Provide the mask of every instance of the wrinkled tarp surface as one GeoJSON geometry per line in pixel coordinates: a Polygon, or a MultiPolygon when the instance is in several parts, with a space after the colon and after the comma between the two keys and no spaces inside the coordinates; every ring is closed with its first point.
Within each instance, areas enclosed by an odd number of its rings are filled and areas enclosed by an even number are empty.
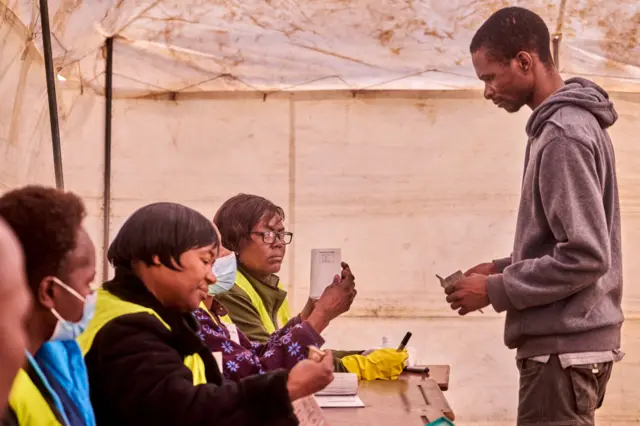
{"type": "MultiPolygon", "coordinates": [[[[114,93],[118,96],[138,96],[167,92],[223,91],[380,90],[440,90],[473,89],[481,87],[471,67],[468,45],[474,32],[491,13],[506,5],[518,5],[532,9],[545,19],[552,34],[561,32],[560,67],[565,76],[582,75],[607,85],[607,89],[637,92],[640,85],[640,2],[636,0],[601,1],[595,0],[294,0],[49,0],[54,60],[60,74],[66,81],[102,93],[104,85],[104,46],[106,37],[114,37],[114,93]]],[[[42,47],[38,0],[0,0],[4,4],[3,25],[12,20],[24,25],[25,43],[33,42],[41,53],[42,47]]]]}

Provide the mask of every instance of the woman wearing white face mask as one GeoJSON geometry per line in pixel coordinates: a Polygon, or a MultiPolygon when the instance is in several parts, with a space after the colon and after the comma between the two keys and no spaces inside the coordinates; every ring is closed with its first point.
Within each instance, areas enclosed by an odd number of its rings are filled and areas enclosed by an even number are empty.
{"type": "Polygon", "coordinates": [[[30,186],[7,193],[0,198],[0,215],[14,231],[23,248],[27,279],[32,295],[32,309],[26,322],[27,336],[27,360],[14,381],[9,399],[9,406],[2,419],[2,425],[42,425],[91,426],[96,424],[90,401],[86,369],[81,351],[75,340],[84,330],[92,316],[95,305],[95,294],[89,289],[95,275],[95,252],[92,242],[81,224],[86,214],[82,201],[74,194],[37,186],[30,186]]]}
{"type": "Polygon", "coordinates": [[[305,321],[298,317],[291,320],[281,329],[274,333],[266,343],[252,342],[232,323],[225,308],[212,297],[229,291],[235,284],[237,270],[237,263],[235,254],[222,247],[213,267],[213,272],[216,277],[216,283],[209,285],[208,291],[209,295],[205,302],[206,308],[202,306],[193,313],[200,324],[199,337],[214,354],[219,353],[222,360],[221,370],[226,378],[236,381],[249,376],[283,368],[291,369],[300,361],[308,358],[308,346],[322,347],[324,340],[319,334],[326,325],[311,321],[305,321]]]}

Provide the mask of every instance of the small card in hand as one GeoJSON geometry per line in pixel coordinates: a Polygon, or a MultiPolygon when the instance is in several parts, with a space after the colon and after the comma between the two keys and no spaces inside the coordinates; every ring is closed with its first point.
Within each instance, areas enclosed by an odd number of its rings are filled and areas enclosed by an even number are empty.
{"type": "Polygon", "coordinates": [[[437,277],[440,281],[442,288],[446,288],[465,278],[464,274],[460,271],[456,271],[456,272],[449,276],[445,278],[443,278],[436,274],[437,277]]]}
{"type": "MultiPolygon", "coordinates": [[[[456,271],[456,272],[445,278],[443,278],[437,274],[436,275],[436,276],[440,281],[441,286],[446,289],[447,288],[452,285],[465,278],[465,275],[460,271],[456,271]]],[[[481,308],[478,311],[483,314],[485,314],[484,313],[481,308]]]]}

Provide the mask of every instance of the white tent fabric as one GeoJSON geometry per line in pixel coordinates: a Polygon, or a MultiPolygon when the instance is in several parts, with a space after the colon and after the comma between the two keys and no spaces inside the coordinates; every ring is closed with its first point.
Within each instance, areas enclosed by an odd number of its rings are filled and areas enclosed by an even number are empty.
{"type": "MultiPolygon", "coordinates": [[[[83,0],[49,0],[55,62],[61,77],[101,94],[104,86],[104,39],[114,36],[114,92],[117,97],[140,96],[168,92],[255,91],[348,90],[453,90],[480,88],[470,63],[468,46],[474,31],[494,11],[509,4],[527,7],[539,13],[546,21],[552,33],[561,34],[560,67],[565,76],[582,75],[606,85],[609,90],[637,92],[640,85],[640,47],[639,43],[640,7],[637,0],[606,2],[595,0],[298,0],[83,0]]],[[[41,49],[38,2],[34,0],[2,0],[27,27],[37,47],[41,49]]]]}

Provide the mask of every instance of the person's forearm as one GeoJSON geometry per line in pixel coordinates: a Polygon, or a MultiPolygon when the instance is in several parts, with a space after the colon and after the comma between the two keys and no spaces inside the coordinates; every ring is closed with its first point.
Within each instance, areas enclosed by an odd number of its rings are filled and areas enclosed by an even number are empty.
{"type": "Polygon", "coordinates": [[[309,298],[303,310],[299,314],[302,320],[307,320],[313,312],[315,305],[316,301],[312,300],[314,299],[309,298]]]}
{"type": "Polygon", "coordinates": [[[322,311],[315,309],[306,321],[318,334],[321,334],[324,329],[328,326],[330,321],[322,311]]]}
{"type": "Polygon", "coordinates": [[[566,298],[586,287],[594,284],[609,269],[609,260],[606,256],[600,257],[594,253],[585,259],[585,251],[578,251],[583,257],[580,263],[571,262],[578,255],[558,249],[555,256],[548,255],[537,259],[529,259],[516,263],[505,269],[504,273],[490,276],[488,280],[488,293],[490,302],[496,310],[500,312],[511,309],[522,310],[533,307],[550,304],[566,298]]]}
{"type": "Polygon", "coordinates": [[[320,349],[324,344],[324,340],[308,323],[304,322],[298,327],[294,327],[286,334],[277,339],[273,338],[265,345],[260,349],[265,349],[259,356],[260,363],[264,371],[270,371],[282,368],[289,370],[293,368],[299,361],[300,355],[306,355],[308,346],[314,346],[320,349]]]}

